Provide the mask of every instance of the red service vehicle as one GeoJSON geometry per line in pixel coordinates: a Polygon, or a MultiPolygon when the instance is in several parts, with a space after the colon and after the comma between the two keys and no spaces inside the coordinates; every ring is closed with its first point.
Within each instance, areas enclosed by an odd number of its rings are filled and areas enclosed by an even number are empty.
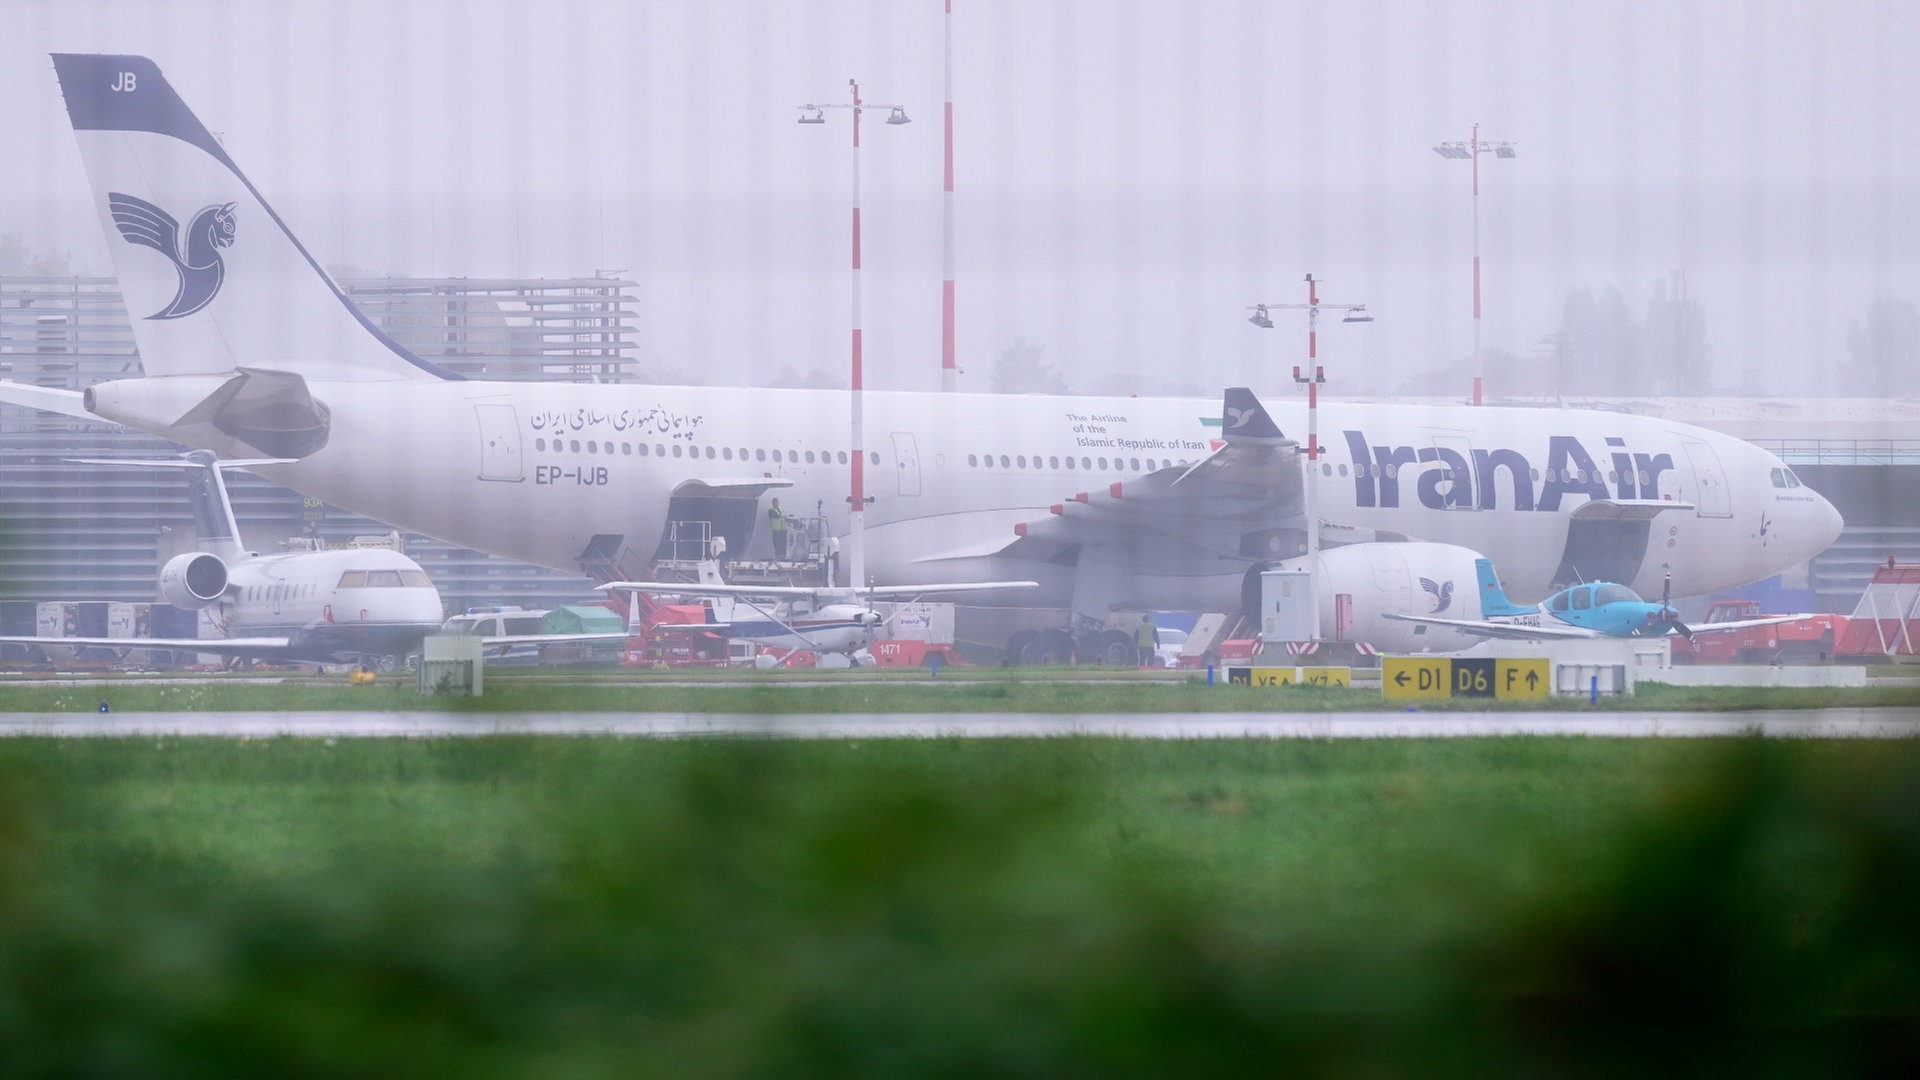
{"type": "Polygon", "coordinates": [[[1759,601],[1734,599],[1713,601],[1705,620],[1689,624],[1693,638],[1675,636],[1672,643],[1672,661],[1677,664],[1699,664],[1811,662],[1832,658],[1848,618],[1834,614],[1814,614],[1786,622],[1715,632],[1713,624],[1763,618],[1759,601]]]}

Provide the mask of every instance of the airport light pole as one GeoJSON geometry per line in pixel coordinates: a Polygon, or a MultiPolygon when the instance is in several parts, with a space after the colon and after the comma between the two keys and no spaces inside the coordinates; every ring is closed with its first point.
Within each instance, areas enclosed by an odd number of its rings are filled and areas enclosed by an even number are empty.
{"type": "Polygon", "coordinates": [[[851,103],[797,106],[803,113],[798,122],[802,124],[825,124],[825,109],[851,110],[853,162],[852,180],[851,397],[851,437],[850,510],[848,548],[849,584],[856,588],[865,586],[864,547],[864,510],[869,500],[865,493],[864,478],[866,459],[863,437],[863,376],[861,311],[860,114],[867,109],[889,110],[886,125],[902,125],[910,122],[902,106],[862,103],[857,80],[848,79],[851,103]]]}
{"type": "Polygon", "coordinates": [[[1483,403],[1484,360],[1481,344],[1481,263],[1479,245],[1479,213],[1478,206],[1479,180],[1478,159],[1481,154],[1492,153],[1498,158],[1511,159],[1517,156],[1514,142],[1482,140],[1478,134],[1480,124],[1473,124],[1471,140],[1443,142],[1433,147],[1435,153],[1447,159],[1466,159],[1472,163],[1473,224],[1473,351],[1474,358],[1473,405],[1478,406],[1483,403]]]}
{"type": "Polygon", "coordinates": [[[1269,303],[1255,305],[1248,321],[1261,329],[1274,329],[1270,313],[1276,310],[1305,310],[1308,315],[1308,342],[1306,375],[1297,364],[1293,369],[1294,382],[1308,387],[1308,425],[1306,462],[1304,467],[1303,500],[1307,540],[1308,603],[1312,614],[1313,640],[1318,641],[1321,635],[1317,585],[1318,525],[1314,495],[1318,477],[1319,447],[1317,439],[1317,416],[1318,386],[1326,381],[1324,369],[1317,361],[1317,322],[1322,309],[1344,312],[1343,323],[1364,323],[1373,321],[1364,304],[1335,304],[1320,301],[1317,290],[1319,281],[1310,272],[1303,278],[1308,287],[1308,302],[1304,304],[1269,303]]]}

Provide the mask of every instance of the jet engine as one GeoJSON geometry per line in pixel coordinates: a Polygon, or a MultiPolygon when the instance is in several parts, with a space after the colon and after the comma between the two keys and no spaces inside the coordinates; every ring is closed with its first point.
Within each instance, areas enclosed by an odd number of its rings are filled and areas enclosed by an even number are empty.
{"type": "MultiPolygon", "coordinates": [[[[1429,615],[1470,620],[1482,619],[1475,566],[1479,553],[1461,546],[1425,542],[1383,543],[1375,542],[1327,548],[1318,551],[1317,597],[1322,638],[1367,642],[1382,651],[1396,653],[1461,651],[1481,639],[1447,628],[1386,619],[1384,614],[1429,615]]],[[[1242,582],[1243,605],[1256,626],[1260,626],[1261,573],[1267,569],[1302,570],[1306,565],[1305,557],[1254,566],[1242,582]]]]}
{"type": "Polygon", "coordinates": [[[160,575],[160,590],[163,600],[176,607],[189,610],[206,608],[218,601],[225,591],[228,583],[228,569],[221,559],[209,552],[191,552],[175,556],[165,564],[160,575]]]}

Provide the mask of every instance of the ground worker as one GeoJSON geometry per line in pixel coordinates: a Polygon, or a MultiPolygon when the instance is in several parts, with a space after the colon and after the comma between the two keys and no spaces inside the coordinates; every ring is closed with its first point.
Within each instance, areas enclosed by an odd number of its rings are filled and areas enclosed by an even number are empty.
{"type": "Polygon", "coordinates": [[[1135,640],[1138,652],[1138,662],[1141,667],[1149,667],[1155,665],[1156,651],[1159,641],[1157,630],[1149,614],[1143,616],[1135,632],[1135,640]]]}
{"type": "Polygon", "coordinates": [[[782,562],[786,561],[789,523],[786,513],[781,507],[779,500],[774,498],[768,511],[769,527],[774,548],[775,561],[782,562]]]}

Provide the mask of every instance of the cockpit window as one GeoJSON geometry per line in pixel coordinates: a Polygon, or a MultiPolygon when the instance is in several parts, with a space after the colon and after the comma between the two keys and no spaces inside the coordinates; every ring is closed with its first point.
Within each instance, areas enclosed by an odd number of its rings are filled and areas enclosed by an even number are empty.
{"type": "Polygon", "coordinates": [[[399,571],[403,584],[408,587],[422,588],[431,587],[432,583],[424,571],[412,569],[404,569],[399,571]]]}
{"type": "Polygon", "coordinates": [[[1638,602],[1640,597],[1630,589],[1621,585],[1614,584],[1599,587],[1595,592],[1594,601],[1601,605],[1622,602],[1638,602]]]}
{"type": "Polygon", "coordinates": [[[1592,590],[1588,588],[1581,588],[1573,591],[1572,597],[1574,610],[1584,610],[1590,608],[1592,603],[1592,590]]]}
{"type": "Polygon", "coordinates": [[[401,587],[401,579],[398,571],[392,570],[375,570],[367,572],[367,583],[369,587],[401,587]]]}
{"type": "Polygon", "coordinates": [[[1785,470],[1780,468],[1773,468],[1770,472],[1770,477],[1773,488],[1784,488],[1786,484],[1784,476],[1785,470]]]}
{"type": "Polygon", "coordinates": [[[1549,604],[1550,610],[1557,611],[1564,611],[1568,609],[1569,600],[1567,591],[1563,591],[1550,599],[1549,604]]]}
{"type": "Polygon", "coordinates": [[[361,588],[367,586],[367,572],[363,570],[350,570],[343,573],[336,588],[361,588]]]}
{"type": "Polygon", "coordinates": [[[1783,470],[1786,480],[1786,486],[1790,488],[1797,488],[1802,486],[1798,478],[1790,469],[1783,470]]]}

